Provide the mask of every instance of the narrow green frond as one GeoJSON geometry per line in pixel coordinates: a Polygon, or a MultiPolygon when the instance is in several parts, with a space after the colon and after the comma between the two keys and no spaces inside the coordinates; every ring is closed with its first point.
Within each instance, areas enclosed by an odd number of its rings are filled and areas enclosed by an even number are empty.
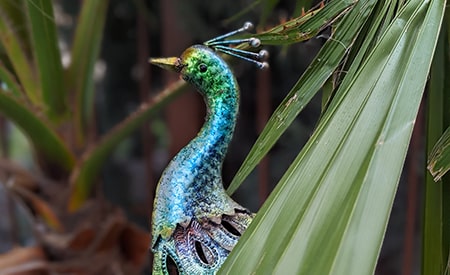
{"type": "MultiPolygon", "coordinates": [[[[372,13],[368,19],[364,24],[359,36],[358,36],[349,52],[348,57],[342,67],[342,71],[348,74],[353,74],[360,69],[361,64],[365,61],[373,48],[379,43],[380,37],[393,19],[395,15],[390,13],[395,7],[395,1],[386,0],[377,1],[372,13]]],[[[348,83],[344,82],[337,84],[344,85],[348,85],[348,83]]],[[[342,80],[340,76],[338,80],[342,80]]],[[[349,78],[345,78],[348,82],[349,78]]]]}
{"type": "Polygon", "coordinates": [[[444,1],[438,0],[428,1],[410,0],[388,28],[377,45],[355,74],[346,74],[350,84],[341,86],[337,93],[343,96],[336,97],[320,122],[316,131],[278,184],[222,267],[220,274],[373,274],[406,154],[415,120],[422,97],[435,47],[443,14],[444,1]]]}
{"type": "Polygon", "coordinates": [[[76,133],[77,143],[82,144],[85,133],[84,133],[87,122],[92,118],[94,91],[94,68],[97,61],[100,49],[108,4],[109,0],[92,0],[84,2],[79,18],[72,48],[71,63],[67,75],[67,86],[70,92],[74,97],[74,112],[73,116],[76,133]]]}
{"type": "Polygon", "coordinates": [[[344,1],[332,1],[323,7],[310,11],[304,15],[281,24],[269,30],[256,35],[252,35],[252,37],[260,38],[262,45],[286,45],[296,43],[310,39],[329,26],[339,18],[345,15],[355,3],[355,1],[348,0],[344,1]]]}
{"type": "Polygon", "coordinates": [[[27,55],[23,41],[21,41],[19,33],[14,30],[17,28],[24,28],[24,26],[17,26],[13,25],[13,21],[9,19],[7,15],[0,9],[0,42],[5,50],[9,61],[12,65],[14,69],[14,72],[22,85],[27,96],[34,105],[38,106],[42,106],[41,93],[39,80],[34,65],[30,60],[31,56],[27,55]]]}
{"type": "MultiPolygon", "coordinates": [[[[392,18],[387,16],[387,12],[391,9],[392,3],[388,1],[378,1],[373,9],[372,13],[363,25],[364,25],[358,35],[345,58],[330,78],[324,85],[322,88],[322,108],[322,115],[327,109],[332,99],[335,95],[336,88],[340,86],[350,85],[350,78],[344,78],[344,82],[342,79],[344,75],[348,74],[353,75],[359,70],[363,62],[373,48],[379,41],[379,35],[382,29],[382,26],[387,20],[389,23],[392,18]]],[[[342,86],[340,90],[344,90],[342,86]]]]}
{"type": "Polygon", "coordinates": [[[315,59],[291,90],[283,101],[275,111],[264,129],[244,161],[227,190],[229,194],[233,193],[267,153],[296,117],[319,90],[339,65],[351,46],[354,40],[357,36],[362,26],[369,15],[376,1],[372,0],[366,1],[360,0],[353,8],[342,20],[337,27],[332,39],[329,39],[322,48],[315,59]]]}
{"type": "Polygon", "coordinates": [[[30,20],[30,30],[33,48],[40,77],[42,96],[46,106],[45,110],[48,116],[52,119],[60,118],[67,110],[66,105],[66,93],[63,86],[63,75],[60,52],[58,46],[58,41],[51,0],[27,0],[26,3],[30,20]]]}

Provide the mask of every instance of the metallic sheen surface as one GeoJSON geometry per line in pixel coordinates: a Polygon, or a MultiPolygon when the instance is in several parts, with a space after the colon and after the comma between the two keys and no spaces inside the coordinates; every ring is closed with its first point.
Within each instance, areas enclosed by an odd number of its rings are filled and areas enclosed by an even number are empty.
{"type": "Polygon", "coordinates": [[[174,157],[165,170],[158,184],[154,206],[152,228],[154,260],[153,274],[169,274],[168,263],[173,262],[179,274],[215,274],[239,238],[251,222],[253,214],[232,200],[224,190],[221,176],[222,164],[235,127],[239,103],[239,89],[235,78],[229,67],[220,56],[206,46],[196,45],[187,49],[179,58],[157,59],[160,66],[173,68],[181,74],[182,78],[197,88],[204,98],[207,106],[207,114],[205,123],[196,137],[174,157]],[[174,64],[160,64],[167,61],[174,64]]]}

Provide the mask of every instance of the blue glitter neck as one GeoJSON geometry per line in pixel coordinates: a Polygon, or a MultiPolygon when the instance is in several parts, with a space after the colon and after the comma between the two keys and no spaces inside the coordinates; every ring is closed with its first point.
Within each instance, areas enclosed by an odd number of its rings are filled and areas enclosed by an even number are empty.
{"type": "MultiPolygon", "coordinates": [[[[228,196],[223,188],[221,173],[223,161],[233,134],[239,105],[239,89],[235,78],[226,63],[216,54],[208,49],[197,45],[195,60],[207,64],[209,71],[200,78],[195,74],[182,76],[197,88],[203,96],[207,106],[207,114],[205,122],[197,136],[174,157],[165,170],[159,182],[153,215],[153,236],[169,237],[177,224],[186,225],[193,219],[210,218],[220,216],[225,213],[233,213],[235,208],[242,208],[228,196]]],[[[197,68],[198,63],[189,64],[188,68],[197,68]]]]}

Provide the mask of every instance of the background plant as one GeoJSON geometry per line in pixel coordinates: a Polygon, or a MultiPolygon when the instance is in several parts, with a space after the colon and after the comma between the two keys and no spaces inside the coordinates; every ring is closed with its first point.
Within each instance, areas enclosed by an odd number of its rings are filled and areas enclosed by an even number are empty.
{"type": "MultiPolygon", "coordinates": [[[[200,124],[202,114],[197,109],[199,103],[185,92],[186,85],[179,81],[148,99],[147,91],[169,77],[157,71],[150,74],[145,62],[159,37],[163,41],[158,55],[177,55],[192,42],[181,33],[196,31],[198,40],[203,41],[219,33],[212,18],[227,18],[228,29],[246,19],[256,17],[259,24],[259,36],[266,46],[272,45],[271,74],[254,77],[239,77],[243,92],[241,117],[244,121],[249,91],[258,90],[257,99],[259,137],[229,187],[230,194],[246,179],[240,197],[246,197],[245,189],[254,188],[251,172],[260,162],[259,182],[279,180],[273,174],[285,174],[261,208],[257,218],[223,268],[223,274],[274,272],[294,274],[369,274],[374,272],[413,128],[424,90],[427,101],[427,147],[430,152],[429,168],[440,182],[436,183],[428,175],[424,203],[422,269],[423,274],[440,274],[445,272],[448,260],[447,211],[445,200],[448,163],[448,134],[441,136],[449,124],[449,96],[445,77],[448,70],[448,19],[444,14],[446,1],[370,1],[331,1],[310,13],[302,14],[302,7],[310,7],[311,1],[256,1],[249,5],[239,3],[229,10],[216,3],[209,6],[200,1],[168,1],[145,3],[141,1],[125,4],[112,0],[110,13],[120,19],[107,21],[108,1],[84,1],[78,15],[71,44],[69,65],[62,65],[57,30],[51,1],[4,1],[0,3],[0,77],[1,81],[0,108],[4,116],[26,135],[31,145],[35,166],[25,169],[10,162],[10,153],[14,140],[4,132],[3,181],[9,193],[15,195],[33,211],[30,228],[44,227],[37,235],[38,245],[24,250],[13,250],[5,255],[13,258],[24,251],[27,256],[20,264],[5,260],[5,270],[30,268],[60,271],[107,272],[112,258],[127,272],[138,272],[147,257],[148,234],[129,221],[136,213],[128,207],[128,217],[103,199],[104,192],[110,201],[123,207],[136,205],[123,200],[132,189],[130,177],[117,177],[117,165],[129,167],[133,160],[119,161],[124,151],[146,151],[145,169],[149,185],[137,185],[145,195],[140,216],[149,216],[151,192],[158,174],[155,161],[149,158],[148,149],[165,144],[166,135],[179,125],[192,124],[192,116],[179,116],[185,105],[193,105],[195,123],[200,124]],[[121,77],[109,63],[104,85],[95,85],[95,70],[100,51],[104,60],[112,56],[120,64],[133,64],[136,60],[128,55],[119,55],[123,45],[117,37],[128,33],[127,22],[134,21],[129,10],[138,10],[135,34],[138,40],[136,76],[140,85],[122,88],[115,79],[121,77]],[[300,148],[300,130],[297,116],[308,116],[305,107],[317,104],[319,90],[322,98],[320,117],[309,140],[288,168],[277,161],[277,147],[267,154],[276,143],[282,146],[287,133],[293,136],[289,150],[293,157],[300,148]],[[302,75],[289,60],[296,60],[300,42],[309,40],[308,44],[327,41],[302,75]],[[266,97],[280,103],[266,125],[263,117],[268,115],[266,97]],[[143,100],[139,108],[123,106],[131,96],[143,100]],[[166,107],[166,124],[159,116],[165,105],[181,94],[183,99],[166,107]],[[126,138],[141,125],[144,142],[135,142],[142,137],[126,138]],[[279,23],[283,8],[294,21],[279,23]],[[261,169],[274,166],[277,172],[267,176],[261,169]],[[176,20],[184,31],[166,28],[176,20]],[[277,88],[271,96],[263,86],[277,88]],[[274,161],[277,165],[268,166],[267,156],[274,161]],[[108,94],[116,92],[119,104],[108,94]],[[104,46],[101,52],[102,35],[105,31],[104,46]],[[89,264],[95,256],[98,266],[89,264]],[[278,94],[289,91],[283,100],[278,94]],[[270,78],[272,83],[259,84],[270,78]],[[170,33],[177,41],[167,39],[170,33]],[[152,116],[152,124],[145,123],[152,116]]],[[[264,199],[271,186],[259,183],[260,199],[264,199]]],[[[225,166],[225,172],[236,163],[231,155],[225,166]]],[[[238,130],[236,138],[239,143],[246,144],[238,130]]],[[[64,3],[66,9],[73,9],[73,4],[64,3]]],[[[133,174],[141,183],[145,177],[133,174]]],[[[243,69],[236,67],[238,76],[243,69]]]]}

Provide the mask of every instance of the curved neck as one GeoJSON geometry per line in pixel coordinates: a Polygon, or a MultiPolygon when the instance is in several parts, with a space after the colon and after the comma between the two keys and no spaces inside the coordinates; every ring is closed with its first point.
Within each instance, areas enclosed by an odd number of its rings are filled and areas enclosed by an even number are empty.
{"type": "Polygon", "coordinates": [[[224,61],[208,49],[198,46],[192,54],[200,55],[204,54],[208,56],[198,57],[209,65],[208,71],[202,73],[195,71],[198,64],[187,65],[184,70],[194,70],[184,72],[183,78],[195,86],[203,96],[207,107],[207,113],[205,122],[196,137],[188,144],[174,157],[165,170],[158,185],[153,216],[154,223],[152,228],[153,236],[161,235],[166,238],[175,229],[175,225],[184,223],[194,217],[215,215],[219,209],[226,207],[229,211],[234,205],[223,189],[221,172],[222,164],[234,131],[239,105],[239,90],[236,79],[224,61]]]}
{"type": "Polygon", "coordinates": [[[222,163],[226,153],[234,131],[237,115],[239,103],[238,87],[234,85],[232,86],[229,91],[222,91],[223,95],[219,97],[209,98],[205,98],[207,109],[207,116],[204,124],[197,136],[192,142],[203,147],[201,151],[205,152],[202,157],[206,158],[205,162],[213,160],[217,162],[222,163]]]}

